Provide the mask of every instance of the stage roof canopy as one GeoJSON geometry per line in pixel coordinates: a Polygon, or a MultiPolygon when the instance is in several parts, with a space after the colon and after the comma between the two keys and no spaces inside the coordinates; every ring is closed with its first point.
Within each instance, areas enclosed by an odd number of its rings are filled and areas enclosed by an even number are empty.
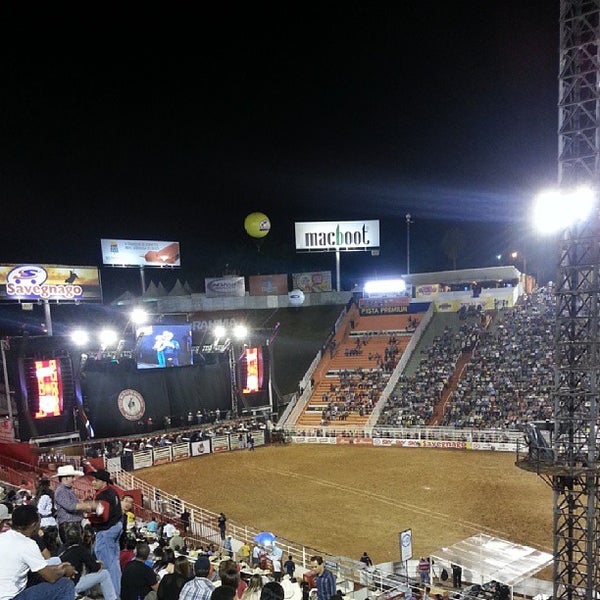
{"type": "Polygon", "coordinates": [[[432,553],[431,556],[435,562],[444,565],[456,564],[472,573],[472,582],[477,583],[484,583],[494,580],[509,586],[513,586],[535,574],[553,562],[552,554],[540,551],[531,547],[519,545],[506,540],[482,534],[478,534],[432,553]]]}

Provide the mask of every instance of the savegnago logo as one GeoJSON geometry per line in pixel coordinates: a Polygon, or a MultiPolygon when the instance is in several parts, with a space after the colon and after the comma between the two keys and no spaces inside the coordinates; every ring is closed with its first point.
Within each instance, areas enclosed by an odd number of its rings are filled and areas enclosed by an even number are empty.
{"type": "Polygon", "coordinates": [[[326,222],[296,223],[296,249],[315,250],[340,249],[375,248],[379,247],[379,221],[374,221],[348,221],[344,222],[326,222]]]}
{"type": "Polygon", "coordinates": [[[6,292],[7,296],[23,298],[39,298],[44,299],[51,298],[76,298],[82,296],[83,292],[83,288],[79,285],[46,283],[48,276],[47,271],[42,267],[38,265],[22,265],[14,268],[7,274],[6,281],[6,292]]]}

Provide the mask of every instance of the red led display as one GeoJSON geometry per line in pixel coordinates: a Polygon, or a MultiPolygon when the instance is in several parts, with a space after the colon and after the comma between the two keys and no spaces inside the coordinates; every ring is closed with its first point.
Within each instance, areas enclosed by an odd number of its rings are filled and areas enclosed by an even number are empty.
{"type": "Polygon", "coordinates": [[[49,360],[38,360],[34,361],[35,379],[37,383],[38,401],[38,408],[34,415],[35,419],[41,419],[61,415],[63,411],[63,392],[59,361],[55,359],[49,360]]]}

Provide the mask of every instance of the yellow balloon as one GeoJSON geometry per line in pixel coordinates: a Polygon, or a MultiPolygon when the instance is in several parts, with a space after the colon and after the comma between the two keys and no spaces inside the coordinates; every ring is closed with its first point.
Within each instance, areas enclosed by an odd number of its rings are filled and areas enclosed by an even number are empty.
{"type": "Polygon", "coordinates": [[[246,217],[244,223],[245,230],[251,237],[258,238],[264,237],[269,233],[271,226],[269,218],[264,214],[260,212],[253,212],[246,217]]]}

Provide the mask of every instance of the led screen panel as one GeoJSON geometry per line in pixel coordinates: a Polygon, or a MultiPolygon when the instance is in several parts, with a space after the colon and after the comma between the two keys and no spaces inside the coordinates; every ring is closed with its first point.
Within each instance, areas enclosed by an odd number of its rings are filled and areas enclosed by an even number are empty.
{"type": "Polygon", "coordinates": [[[168,324],[163,323],[140,328],[137,332],[136,357],[136,365],[138,369],[151,369],[189,366],[193,364],[191,328],[189,324],[168,324]]]}

